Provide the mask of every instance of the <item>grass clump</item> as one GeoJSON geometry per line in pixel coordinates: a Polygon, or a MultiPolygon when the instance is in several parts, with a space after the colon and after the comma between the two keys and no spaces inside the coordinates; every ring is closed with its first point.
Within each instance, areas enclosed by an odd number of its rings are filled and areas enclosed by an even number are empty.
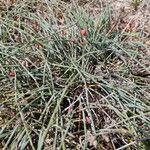
{"type": "Polygon", "coordinates": [[[125,148],[134,149],[149,147],[149,127],[150,121],[149,96],[149,68],[147,67],[148,57],[143,51],[148,49],[139,39],[142,35],[139,30],[134,37],[131,32],[126,33],[119,29],[118,24],[114,22],[110,7],[104,9],[102,13],[89,12],[90,3],[80,7],[77,3],[67,3],[60,1],[47,1],[43,2],[35,1],[30,2],[26,1],[18,2],[8,7],[1,5],[1,10],[0,65],[0,83],[1,87],[0,100],[0,138],[1,148],[8,149],[34,149],[32,150],[50,149],[121,149],[125,148]]]}

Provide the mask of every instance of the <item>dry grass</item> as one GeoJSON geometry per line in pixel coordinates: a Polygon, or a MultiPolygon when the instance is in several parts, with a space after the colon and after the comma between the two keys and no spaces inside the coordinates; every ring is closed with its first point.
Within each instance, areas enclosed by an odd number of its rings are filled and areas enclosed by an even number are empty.
{"type": "Polygon", "coordinates": [[[74,1],[70,2],[58,1],[34,1],[30,2],[26,0],[22,1],[14,1],[10,3],[5,1],[1,1],[0,10],[1,10],[0,23],[0,91],[0,147],[4,149],[8,149],[12,150],[17,149],[21,150],[28,149],[38,150],[72,149],[110,149],[114,150],[129,149],[139,149],[148,150],[150,146],[150,135],[149,131],[150,123],[150,78],[150,64],[149,66],[150,46],[149,38],[150,36],[148,19],[149,5],[143,0],[142,2],[134,1],[126,1],[121,5],[120,1],[109,2],[103,1],[74,1]]]}

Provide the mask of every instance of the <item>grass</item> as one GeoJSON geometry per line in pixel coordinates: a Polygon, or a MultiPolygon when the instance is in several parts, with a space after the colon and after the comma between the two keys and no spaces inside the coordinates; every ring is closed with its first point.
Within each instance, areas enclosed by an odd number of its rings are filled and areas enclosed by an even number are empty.
{"type": "Polygon", "coordinates": [[[150,123],[150,102],[149,69],[148,63],[149,57],[146,53],[148,48],[143,41],[147,38],[142,30],[134,32],[133,31],[119,28],[121,25],[121,18],[114,19],[111,7],[107,7],[103,8],[102,12],[90,11],[92,6],[95,1],[80,6],[75,1],[71,3],[60,1],[47,1],[41,2],[24,0],[23,2],[16,2],[10,6],[1,4],[0,29],[0,83],[1,87],[0,100],[0,147],[4,149],[17,149],[21,150],[28,149],[39,150],[54,149],[115,149],[120,150],[125,148],[132,149],[149,149],[150,145],[150,135],[149,131],[150,123]],[[81,34],[83,29],[87,34],[81,34]]]}

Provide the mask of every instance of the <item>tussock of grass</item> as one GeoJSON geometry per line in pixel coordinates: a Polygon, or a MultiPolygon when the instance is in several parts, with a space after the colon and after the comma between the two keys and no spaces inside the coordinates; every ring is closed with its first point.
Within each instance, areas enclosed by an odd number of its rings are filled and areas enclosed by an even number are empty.
{"type": "Polygon", "coordinates": [[[13,5],[8,7],[1,5],[0,48],[0,114],[0,138],[1,148],[8,149],[35,149],[39,150],[44,149],[118,149],[128,148],[143,149],[149,146],[150,104],[149,68],[148,64],[149,56],[143,52],[149,48],[140,41],[140,32],[134,35],[130,32],[126,33],[119,29],[119,24],[114,24],[112,15],[111,8],[105,8],[102,13],[89,12],[89,5],[80,6],[76,3],[67,3],[60,1],[31,2],[27,1],[17,2],[13,5]],[[82,35],[81,30],[86,30],[87,34],[82,35]]]}

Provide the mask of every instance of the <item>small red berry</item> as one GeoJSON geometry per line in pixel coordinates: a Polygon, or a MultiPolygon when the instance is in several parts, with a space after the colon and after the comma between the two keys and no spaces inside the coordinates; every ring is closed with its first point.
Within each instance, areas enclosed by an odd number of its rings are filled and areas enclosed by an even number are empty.
{"type": "Polygon", "coordinates": [[[88,36],[88,31],[85,29],[81,29],[80,32],[81,35],[84,36],[88,36]]]}
{"type": "Polygon", "coordinates": [[[15,71],[11,71],[8,73],[9,77],[13,77],[12,78],[16,76],[16,72],[15,71]]]}
{"type": "Polygon", "coordinates": [[[86,116],[85,119],[87,124],[91,124],[91,120],[89,116],[86,116]]]}
{"type": "Polygon", "coordinates": [[[28,62],[26,60],[22,60],[20,61],[23,66],[28,68],[28,62]]]}
{"type": "Polygon", "coordinates": [[[19,19],[19,16],[17,15],[12,18],[16,21],[19,19]]]}

